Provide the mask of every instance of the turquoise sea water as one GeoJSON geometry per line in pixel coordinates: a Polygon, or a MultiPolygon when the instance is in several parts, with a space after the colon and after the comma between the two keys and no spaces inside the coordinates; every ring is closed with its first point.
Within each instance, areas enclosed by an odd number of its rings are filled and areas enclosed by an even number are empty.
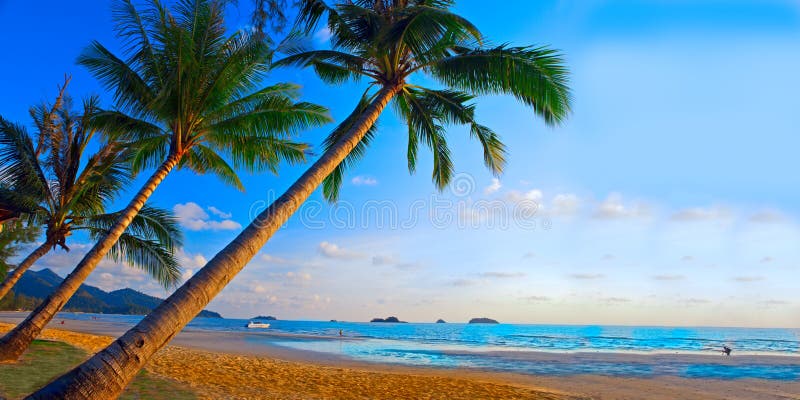
{"type": "MultiPolygon", "coordinates": [[[[364,361],[424,366],[474,368],[530,374],[599,374],[623,376],[641,376],[670,375],[687,377],[728,379],[751,378],[788,380],[800,379],[800,329],[713,328],[709,327],[578,326],[503,324],[496,325],[411,323],[403,324],[301,321],[270,321],[271,327],[258,333],[244,327],[248,320],[196,318],[186,329],[199,330],[248,332],[246,339],[250,345],[276,346],[338,355],[364,361]],[[733,357],[725,357],[719,352],[724,344],[733,348],[733,357]],[[345,340],[339,340],[339,329],[344,332],[345,340]],[[696,355],[710,355],[715,357],[696,357],[696,355]]],[[[142,317],[102,315],[104,321],[132,323],[142,317]]],[[[66,318],[89,319],[92,314],[64,314],[66,318]]]]}

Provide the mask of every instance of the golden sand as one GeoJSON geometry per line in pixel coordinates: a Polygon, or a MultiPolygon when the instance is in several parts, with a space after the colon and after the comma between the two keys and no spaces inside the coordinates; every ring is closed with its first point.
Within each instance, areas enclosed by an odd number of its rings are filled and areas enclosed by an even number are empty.
{"type": "MultiPolygon", "coordinates": [[[[240,356],[216,353],[174,346],[168,346],[156,354],[145,368],[151,373],[187,384],[203,399],[454,399],[533,399],[552,400],[575,399],[575,397],[524,384],[515,384],[489,379],[467,379],[439,374],[373,371],[363,368],[345,368],[251,356],[240,356]]],[[[110,343],[114,338],[55,329],[45,329],[41,339],[61,341],[90,352],[96,352],[110,343]]],[[[13,326],[0,322],[0,331],[7,331],[13,326]]]]}

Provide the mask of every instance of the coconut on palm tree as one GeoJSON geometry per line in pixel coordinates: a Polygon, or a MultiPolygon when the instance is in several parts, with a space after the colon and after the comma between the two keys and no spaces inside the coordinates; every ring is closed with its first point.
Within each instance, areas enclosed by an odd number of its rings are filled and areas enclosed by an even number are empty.
{"type": "Polygon", "coordinates": [[[321,17],[326,16],[334,50],[295,52],[281,64],[312,66],[325,81],[335,83],[354,78],[369,78],[370,89],[362,95],[354,112],[338,126],[328,139],[325,152],[298,180],[197,273],[133,328],[85,362],[33,394],[30,398],[86,398],[91,395],[107,398],[117,397],[142,366],[220,292],[300,206],[329,176],[325,191],[329,198],[336,198],[343,168],[364,153],[367,144],[378,136],[374,124],[387,105],[394,101],[395,108],[408,125],[409,140],[408,165],[414,169],[419,142],[433,150],[434,160],[434,182],[441,188],[448,184],[452,171],[451,156],[445,140],[448,125],[466,125],[483,147],[486,164],[496,173],[502,169],[504,149],[496,134],[474,120],[473,96],[484,94],[512,94],[550,124],[561,122],[569,113],[570,94],[567,85],[567,71],[558,53],[545,47],[482,47],[483,37],[472,24],[449,10],[452,0],[351,0],[331,6],[320,0],[301,0],[299,22],[311,32],[321,17]],[[407,78],[416,73],[425,74],[439,81],[446,89],[430,89],[410,84],[407,78]]]}
{"type": "MultiPolygon", "coordinates": [[[[97,107],[97,98],[84,100],[82,115],[75,115],[71,109],[71,100],[65,96],[63,89],[53,106],[33,107],[30,112],[38,129],[36,146],[24,127],[9,122],[0,117],[0,183],[16,189],[13,193],[25,192],[22,196],[38,200],[26,214],[27,225],[41,227],[45,234],[44,240],[8,274],[0,285],[0,299],[4,298],[22,276],[37,260],[58,247],[68,251],[67,238],[76,232],[85,231],[92,240],[107,233],[118,213],[107,213],[105,208],[131,180],[132,174],[129,165],[131,153],[118,143],[102,143],[96,153],[84,159],[87,147],[98,132],[89,126],[89,119],[97,107]]],[[[175,248],[181,244],[182,235],[177,222],[168,211],[146,206],[111,249],[109,256],[116,260],[122,260],[149,273],[167,288],[174,286],[180,279],[180,268],[173,255],[175,248]]]]}
{"type": "Polygon", "coordinates": [[[297,101],[298,87],[291,84],[261,85],[272,55],[268,42],[244,30],[228,34],[223,20],[224,1],[178,1],[174,13],[155,0],[151,0],[141,12],[128,0],[114,2],[117,35],[125,40],[126,57],[120,58],[101,44],[94,41],[80,56],[78,62],[85,67],[113,92],[116,108],[96,112],[91,123],[113,140],[125,142],[135,152],[130,163],[135,173],[154,166],[155,171],[119,214],[118,218],[50,297],[16,329],[0,339],[0,360],[16,360],[65,303],[61,300],[73,295],[103,257],[108,253],[157,187],[172,170],[183,168],[199,174],[213,173],[225,182],[242,190],[242,185],[234,169],[241,167],[251,171],[276,170],[281,162],[302,162],[308,146],[291,141],[291,135],[301,130],[331,122],[327,109],[311,103],[297,101]]]}

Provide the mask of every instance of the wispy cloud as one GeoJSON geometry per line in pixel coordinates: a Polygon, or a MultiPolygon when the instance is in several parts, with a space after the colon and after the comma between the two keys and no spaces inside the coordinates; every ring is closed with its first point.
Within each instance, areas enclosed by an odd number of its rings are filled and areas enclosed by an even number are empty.
{"type": "Polygon", "coordinates": [[[320,43],[325,43],[329,41],[331,37],[331,33],[329,28],[327,26],[318,30],[314,35],[314,39],[318,41],[320,43]]]}
{"type": "Polygon", "coordinates": [[[480,277],[485,278],[499,279],[516,278],[524,277],[527,275],[522,272],[507,272],[491,271],[489,272],[484,272],[479,274],[480,277]]]}
{"type": "Polygon", "coordinates": [[[502,185],[499,179],[495,178],[492,178],[491,184],[484,189],[484,194],[489,195],[495,193],[501,189],[502,185]]]}
{"type": "Polygon", "coordinates": [[[359,175],[351,179],[351,183],[357,186],[374,186],[378,184],[378,183],[377,179],[371,177],[359,175]]]}
{"type": "Polygon", "coordinates": [[[764,280],[764,276],[738,276],[733,278],[734,281],[738,282],[747,283],[760,281],[764,280]]]}
{"type": "Polygon", "coordinates": [[[594,273],[576,273],[568,275],[570,278],[580,280],[595,280],[604,278],[605,276],[604,274],[594,273]]]}
{"type": "Polygon", "coordinates": [[[477,281],[469,279],[459,278],[457,279],[451,280],[449,283],[450,286],[461,287],[473,286],[477,284],[479,282],[477,281]]]}
{"type": "Polygon", "coordinates": [[[659,281],[678,281],[686,279],[684,275],[674,274],[664,274],[662,275],[657,275],[653,276],[653,279],[659,281]]]}
{"type": "Polygon", "coordinates": [[[751,215],[748,219],[750,222],[759,223],[765,223],[769,224],[774,223],[780,223],[788,221],[789,217],[785,214],[777,210],[771,209],[764,209],[766,210],[761,210],[751,215]]]}
{"type": "Polygon", "coordinates": [[[693,207],[680,210],[671,215],[670,219],[674,221],[686,222],[717,220],[726,220],[732,217],[731,211],[726,208],[717,206],[711,207],[693,207]]]}
{"type": "Polygon", "coordinates": [[[647,217],[651,216],[651,210],[647,205],[641,202],[637,202],[625,203],[621,194],[617,193],[611,193],[605,200],[598,205],[593,215],[594,218],[601,219],[619,219],[643,217],[647,217]]]}
{"type": "Polygon", "coordinates": [[[217,216],[223,220],[212,220],[209,214],[200,206],[197,203],[191,202],[181,204],[177,204],[173,207],[173,211],[180,224],[187,229],[193,231],[199,231],[210,230],[214,231],[221,230],[234,230],[241,229],[241,224],[230,219],[231,214],[223,212],[212,206],[207,209],[217,216]]]}
{"type": "Polygon", "coordinates": [[[347,260],[351,260],[356,259],[363,258],[363,254],[345,249],[336,244],[324,241],[319,244],[318,249],[319,253],[324,256],[328,258],[347,260]]]}
{"type": "Polygon", "coordinates": [[[551,300],[551,298],[546,296],[540,296],[532,295],[534,296],[529,296],[523,297],[520,299],[530,302],[547,302],[551,300]]]}

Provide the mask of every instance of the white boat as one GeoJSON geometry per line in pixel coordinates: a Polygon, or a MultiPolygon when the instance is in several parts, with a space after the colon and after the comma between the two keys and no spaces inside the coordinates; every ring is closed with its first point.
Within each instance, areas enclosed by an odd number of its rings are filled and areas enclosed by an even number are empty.
{"type": "Polygon", "coordinates": [[[271,324],[255,321],[249,321],[246,327],[251,329],[256,328],[269,328],[271,324]]]}

